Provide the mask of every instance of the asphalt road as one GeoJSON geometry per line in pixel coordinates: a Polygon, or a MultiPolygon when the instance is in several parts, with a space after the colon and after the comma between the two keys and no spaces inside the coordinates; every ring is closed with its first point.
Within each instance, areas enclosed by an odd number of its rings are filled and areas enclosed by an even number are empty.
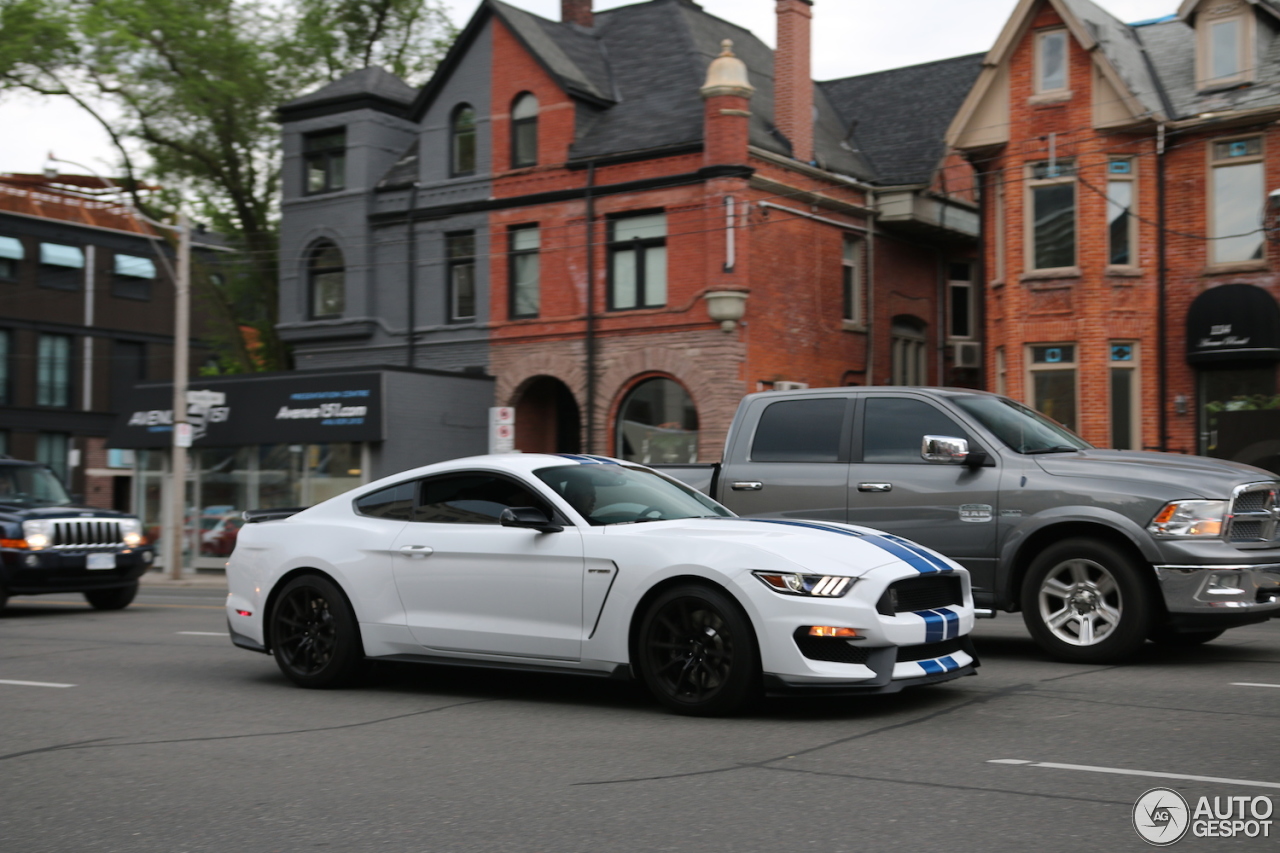
{"type": "MultiPolygon", "coordinates": [[[[1233,631],[1203,648],[1176,652],[1150,645],[1127,667],[1072,666],[1043,659],[1014,616],[981,623],[976,636],[984,665],[976,677],[887,697],[855,700],[772,700],[748,717],[714,720],[671,717],[633,686],[591,680],[398,665],[381,667],[368,687],[338,692],[305,691],[287,684],[269,657],[233,648],[226,637],[220,590],[148,588],[126,612],[96,613],[72,595],[15,599],[0,614],[0,850],[11,853],[54,851],[432,851],[870,851],[894,849],[968,851],[1146,850],[1131,824],[1134,801],[1146,790],[1166,784],[1188,797],[1265,796],[1280,805],[1280,621],[1233,631]]],[[[1280,806],[1269,838],[1182,839],[1175,850],[1280,849],[1280,806]]]]}

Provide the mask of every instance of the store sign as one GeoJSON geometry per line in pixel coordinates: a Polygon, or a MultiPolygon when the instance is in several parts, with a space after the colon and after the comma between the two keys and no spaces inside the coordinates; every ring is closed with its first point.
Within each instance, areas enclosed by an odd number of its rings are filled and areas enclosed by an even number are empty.
{"type": "Polygon", "coordinates": [[[515,410],[511,407],[493,407],[489,409],[490,415],[489,446],[489,453],[510,453],[515,451],[515,410]]]}
{"type": "Polygon", "coordinates": [[[1192,364],[1220,361],[1272,361],[1280,359],[1280,308],[1268,292],[1256,286],[1245,284],[1228,284],[1209,289],[1196,298],[1187,313],[1187,361],[1192,364]]]}
{"type": "MultiPolygon", "coordinates": [[[[193,381],[187,396],[187,420],[190,430],[190,447],[221,447],[283,443],[310,443],[379,441],[383,439],[382,375],[374,373],[296,374],[281,373],[249,377],[193,381]]],[[[171,385],[138,385],[128,396],[107,443],[115,448],[163,448],[175,443],[171,385]]]]}

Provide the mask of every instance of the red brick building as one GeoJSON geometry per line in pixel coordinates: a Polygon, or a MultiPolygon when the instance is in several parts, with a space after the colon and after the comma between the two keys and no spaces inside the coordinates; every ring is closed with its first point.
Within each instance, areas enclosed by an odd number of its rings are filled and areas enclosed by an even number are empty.
{"type": "Polygon", "coordinates": [[[595,13],[589,0],[564,0],[561,21],[549,21],[493,0],[485,0],[429,83],[415,94],[371,69],[284,106],[286,189],[282,237],[282,334],[293,342],[300,367],[374,362],[487,371],[497,378],[496,404],[516,407],[519,449],[602,452],[658,462],[718,458],[731,417],[744,393],[797,384],[977,384],[980,347],[970,262],[979,227],[969,165],[946,157],[943,132],[979,71],[977,56],[815,84],[810,71],[811,0],[777,0],[778,50],[688,0],[655,0],[595,13]],[[318,274],[308,259],[336,249],[344,261],[341,300],[334,297],[333,261],[318,274]],[[303,186],[306,168],[330,169],[339,144],[345,145],[344,175],[303,186]],[[396,145],[404,152],[393,165],[378,158],[396,145]]]}
{"type": "Polygon", "coordinates": [[[985,61],[983,70],[947,137],[976,168],[983,201],[987,387],[1032,403],[1100,446],[1206,453],[1280,470],[1280,426],[1275,367],[1280,355],[1280,289],[1266,223],[1268,192],[1280,184],[1280,137],[1274,124],[1280,116],[1280,4],[1269,0],[1188,0],[1166,18],[1131,25],[1122,23],[1088,0],[1021,0],[985,61]]]}

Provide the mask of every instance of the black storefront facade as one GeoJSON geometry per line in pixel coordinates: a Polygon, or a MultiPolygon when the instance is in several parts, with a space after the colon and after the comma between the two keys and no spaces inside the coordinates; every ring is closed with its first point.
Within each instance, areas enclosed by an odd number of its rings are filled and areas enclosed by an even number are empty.
{"type": "MultiPolygon", "coordinates": [[[[495,393],[491,377],[427,370],[362,368],[345,371],[300,371],[191,380],[188,393],[188,420],[192,426],[192,444],[189,454],[185,529],[188,563],[202,569],[221,569],[232,549],[244,509],[311,505],[404,469],[487,451],[487,414],[495,393]]],[[[159,539],[172,503],[168,498],[173,433],[172,386],[168,382],[136,385],[121,407],[107,446],[134,452],[134,505],[150,538],[159,539]]]]}
{"type": "Polygon", "coordinates": [[[1260,467],[1280,474],[1280,388],[1277,384],[1277,368],[1280,363],[1280,306],[1266,290],[1251,284],[1237,283],[1210,288],[1194,300],[1187,313],[1187,363],[1195,369],[1200,453],[1260,467]]]}

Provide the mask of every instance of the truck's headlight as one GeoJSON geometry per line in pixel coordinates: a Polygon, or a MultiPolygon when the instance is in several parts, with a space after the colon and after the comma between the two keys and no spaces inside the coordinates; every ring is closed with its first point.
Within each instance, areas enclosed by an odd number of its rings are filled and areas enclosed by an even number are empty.
{"type": "Polygon", "coordinates": [[[785,594],[815,597],[842,597],[852,588],[855,579],[850,577],[817,575],[760,571],[754,571],[753,575],[772,590],[785,594]]]}
{"type": "Polygon", "coordinates": [[[39,550],[49,547],[52,543],[53,523],[48,520],[28,520],[22,522],[23,534],[28,547],[32,550],[39,550]]]}
{"type": "Polygon", "coordinates": [[[1148,526],[1148,531],[1158,536],[1181,537],[1220,537],[1223,531],[1224,519],[1227,509],[1227,501],[1219,500],[1185,500],[1171,502],[1165,505],[1148,526]]]}
{"type": "Polygon", "coordinates": [[[128,548],[135,548],[146,544],[146,540],[141,531],[141,522],[137,519],[122,519],[120,523],[121,539],[128,548]]]}

